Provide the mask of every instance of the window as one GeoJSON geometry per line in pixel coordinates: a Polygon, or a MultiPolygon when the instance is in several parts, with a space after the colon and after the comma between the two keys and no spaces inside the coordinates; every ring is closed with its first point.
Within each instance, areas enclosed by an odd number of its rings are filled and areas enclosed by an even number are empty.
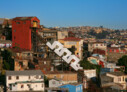
{"type": "Polygon", "coordinates": [[[30,53],[26,54],[29,56],[30,56],[30,53]]]}
{"type": "Polygon", "coordinates": [[[10,77],[9,75],[8,80],[11,80],[11,76],[10,77]]]}
{"type": "Polygon", "coordinates": [[[30,88],[32,86],[29,84],[26,85],[30,88]]]}
{"type": "Polygon", "coordinates": [[[24,88],[24,85],[21,85],[21,88],[24,88]]]}
{"type": "Polygon", "coordinates": [[[9,87],[11,91],[12,89],[12,84],[9,84],[9,87]]]}
{"type": "Polygon", "coordinates": [[[36,75],[36,79],[40,78],[38,77],[40,76],[36,75]]]}
{"type": "Polygon", "coordinates": [[[43,76],[40,77],[43,79],[43,76]]]}
{"type": "Polygon", "coordinates": [[[16,76],[17,81],[19,78],[19,76],[16,76]]]}
{"type": "Polygon", "coordinates": [[[124,82],[124,78],[123,76],[123,80],[124,82]]]}
{"type": "Polygon", "coordinates": [[[46,61],[44,61],[44,64],[46,64],[46,61]]]}
{"type": "Polygon", "coordinates": [[[30,75],[29,78],[30,80],[30,75]]]}
{"type": "Polygon", "coordinates": [[[16,22],[16,24],[20,24],[20,22],[16,22]]]}
{"type": "Polygon", "coordinates": [[[121,81],[121,78],[118,78],[118,81],[121,81]]]}

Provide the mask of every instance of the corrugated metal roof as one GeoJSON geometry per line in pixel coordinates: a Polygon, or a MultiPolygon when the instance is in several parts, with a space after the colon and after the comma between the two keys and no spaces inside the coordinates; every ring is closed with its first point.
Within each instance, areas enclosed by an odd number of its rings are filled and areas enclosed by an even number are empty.
{"type": "Polygon", "coordinates": [[[6,71],[6,75],[8,76],[15,75],[42,75],[44,74],[40,71],[42,70],[25,70],[23,71],[6,71]]]}

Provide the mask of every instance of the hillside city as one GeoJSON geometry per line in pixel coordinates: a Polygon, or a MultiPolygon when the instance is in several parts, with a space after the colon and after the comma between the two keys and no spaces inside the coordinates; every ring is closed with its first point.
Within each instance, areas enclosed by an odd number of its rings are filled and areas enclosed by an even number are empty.
{"type": "Polygon", "coordinates": [[[127,90],[127,29],[112,29],[106,28],[101,25],[98,27],[85,26],[61,27],[46,27],[44,22],[41,26],[41,22],[39,18],[35,16],[27,16],[25,17],[15,17],[11,19],[7,18],[0,18],[0,92],[126,92],[127,90]]]}

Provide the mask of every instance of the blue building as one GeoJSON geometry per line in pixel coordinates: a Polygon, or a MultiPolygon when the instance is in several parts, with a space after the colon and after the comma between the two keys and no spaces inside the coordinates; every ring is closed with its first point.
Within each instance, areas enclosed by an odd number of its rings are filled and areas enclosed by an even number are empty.
{"type": "Polygon", "coordinates": [[[68,88],[69,92],[83,92],[83,85],[81,84],[76,84],[78,83],[74,84],[66,84],[59,87],[60,88],[68,88]]]}

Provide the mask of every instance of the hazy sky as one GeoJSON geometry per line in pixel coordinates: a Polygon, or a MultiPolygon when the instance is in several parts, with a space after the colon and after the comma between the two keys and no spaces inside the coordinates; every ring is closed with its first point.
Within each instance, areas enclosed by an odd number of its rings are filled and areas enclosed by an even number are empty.
{"type": "Polygon", "coordinates": [[[0,17],[3,18],[13,18],[17,16],[37,16],[40,20],[42,25],[44,25],[48,27],[63,26],[98,26],[103,25],[104,27],[118,29],[127,29],[127,0],[0,0],[0,17]]]}

